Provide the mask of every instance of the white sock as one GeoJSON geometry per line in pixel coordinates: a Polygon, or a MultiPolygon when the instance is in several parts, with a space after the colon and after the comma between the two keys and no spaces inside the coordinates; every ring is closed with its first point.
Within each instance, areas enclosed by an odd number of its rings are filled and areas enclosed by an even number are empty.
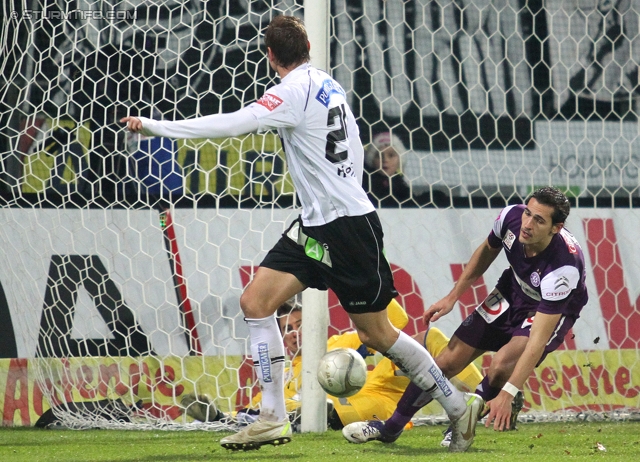
{"type": "Polygon", "coordinates": [[[436,364],[429,352],[416,341],[405,333],[401,331],[398,339],[385,354],[400,369],[419,387],[423,389],[439,402],[452,420],[458,419],[466,411],[466,403],[462,392],[456,389],[444,375],[436,364]]]}
{"type": "Polygon", "coordinates": [[[251,345],[251,352],[254,366],[261,385],[262,395],[260,418],[269,421],[282,421],[287,417],[284,394],[284,346],[275,315],[260,319],[245,319],[249,329],[251,345]]]}

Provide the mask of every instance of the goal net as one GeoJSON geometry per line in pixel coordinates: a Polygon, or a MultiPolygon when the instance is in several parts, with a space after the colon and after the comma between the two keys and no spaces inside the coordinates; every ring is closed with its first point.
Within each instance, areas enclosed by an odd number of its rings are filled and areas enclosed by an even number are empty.
{"type": "MultiPolygon", "coordinates": [[[[276,81],[265,57],[262,31],[276,14],[305,15],[303,1],[58,1],[2,2],[0,106],[0,190],[3,206],[0,212],[0,383],[4,425],[32,425],[50,409],[57,424],[67,427],[180,428],[231,429],[252,418],[255,407],[256,385],[239,298],[260,261],[300,210],[276,133],[257,134],[231,139],[177,141],[126,134],[118,120],[128,114],[173,120],[236,110],[260,97],[276,81]]],[[[364,186],[379,210],[400,302],[408,315],[407,334],[420,334],[422,311],[447,293],[474,250],[487,235],[501,207],[521,201],[536,187],[553,184],[567,193],[574,206],[567,225],[582,244],[587,261],[589,302],[561,350],[549,356],[526,383],[523,419],[636,418],[640,407],[640,257],[635,249],[640,238],[638,170],[640,166],[637,111],[640,5],[637,0],[560,0],[356,1],[332,0],[327,16],[329,71],[345,89],[368,151],[364,186]],[[400,159],[390,177],[379,154],[392,146],[400,159]]],[[[507,262],[502,257],[437,327],[448,337],[489,292],[507,262]]],[[[343,334],[352,328],[334,293],[328,293],[329,335],[343,334]]],[[[419,416],[418,422],[445,422],[443,411],[434,405],[419,416]]],[[[476,361],[480,371],[489,367],[490,354],[476,361]]],[[[367,359],[373,368],[379,357],[367,359]]]]}

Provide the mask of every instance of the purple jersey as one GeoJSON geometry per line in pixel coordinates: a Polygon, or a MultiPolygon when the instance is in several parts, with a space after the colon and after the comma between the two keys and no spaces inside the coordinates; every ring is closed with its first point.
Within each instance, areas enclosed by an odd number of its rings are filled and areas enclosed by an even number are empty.
{"type": "Polygon", "coordinates": [[[518,239],[520,232],[525,205],[515,205],[504,208],[496,220],[492,231],[488,237],[489,245],[494,248],[503,247],[510,266],[502,275],[496,287],[512,307],[508,316],[512,319],[521,319],[533,315],[537,312],[549,314],[560,314],[574,320],[578,318],[581,310],[587,302],[588,298],[585,280],[585,264],[583,252],[575,237],[564,227],[554,236],[546,249],[534,257],[526,257],[523,244],[518,239]]]}

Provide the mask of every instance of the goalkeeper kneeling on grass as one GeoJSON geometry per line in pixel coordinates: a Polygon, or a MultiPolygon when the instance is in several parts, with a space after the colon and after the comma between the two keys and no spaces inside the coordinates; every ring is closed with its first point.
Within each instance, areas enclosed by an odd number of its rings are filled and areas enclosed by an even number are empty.
{"type": "MultiPolygon", "coordinates": [[[[329,395],[327,416],[329,429],[339,430],[351,423],[363,420],[386,419],[391,416],[399,400],[410,381],[389,359],[383,358],[372,371],[368,372],[366,384],[356,395],[346,398],[337,398],[329,395]]],[[[291,366],[286,372],[285,394],[287,411],[294,422],[294,429],[298,427],[300,419],[300,401],[302,362],[301,338],[300,331],[302,319],[301,306],[285,303],[279,309],[277,313],[279,327],[284,339],[284,343],[291,357],[291,366]]],[[[353,348],[365,357],[376,353],[363,345],[355,331],[329,337],[327,345],[328,351],[338,348],[353,348]]],[[[425,347],[435,357],[445,348],[449,340],[439,329],[432,327],[426,331],[418,333],[414,338],[425,347]]],[[[451,381],[461,391],[473,391],[483,378],[477,368],[472,363],[451,381]]],[[[235,416],[235,420],[240,423],[250,423],[258,418],[261,395],[257,394],[253,399],[250,407],[239,411],[235,416]]],[[[408,321],[407,312],[393,299],[388,308],[388,315],[392,324],[399,329],[404,328],[408,321]]],[[[206,405],[188,405],[196,400],[194,396],[184,398],[183,404],[187,409],[187,413],[198,420],[204,420],[206,405]]],[[[209,421],[221,419],[224,415],[218,411],[208,411],[210,416],[209,421]]],[[[210,398],[202,396],[197,399],[202,403],[210,403],[210,398]]]]}

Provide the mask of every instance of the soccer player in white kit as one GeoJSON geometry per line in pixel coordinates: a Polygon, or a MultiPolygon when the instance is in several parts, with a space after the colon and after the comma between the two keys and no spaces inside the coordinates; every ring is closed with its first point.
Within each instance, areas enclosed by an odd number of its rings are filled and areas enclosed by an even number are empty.
{"type": "Polygon", "coordinates": [[[351,111],[343,88],[326,73],[309,65],[309,43],[303,22],[292,16],[278,16],[272,20],[265,33],[268,59],[281,80],[257,101],[233,113],[212,115],[184,121],[156,121],[141,117],[126,117],[120,120],[134,133],[175,138],[205,138],[232,137],[254,132],[277,130],[283,145],[289,170],[302,206],[302,212],[267,255],[241,297],[240,304],[249,328],[252,356],[262,390],[260,419],[237,433],[221,439],[220,444],[227,449],[255,449],[266,444],[279,445],[291,441],[291,427],[286,413],[284,393],[284,348],[275,313],[282,304],[308,287],[334,290],[354,324],[363,343],[387,356],[419,386],[440,402],[454,424],[450,451],[465,451],[472,443],[478,414],[485,404],[478,395],[461,393],[444,377],[427,351],[416,341],[393,326],[387,318],[386,306],[397,295],[390,267],[383,254],[383,232],[377,215],[362,186],[364,152],[355,118],[351,111]]]}

